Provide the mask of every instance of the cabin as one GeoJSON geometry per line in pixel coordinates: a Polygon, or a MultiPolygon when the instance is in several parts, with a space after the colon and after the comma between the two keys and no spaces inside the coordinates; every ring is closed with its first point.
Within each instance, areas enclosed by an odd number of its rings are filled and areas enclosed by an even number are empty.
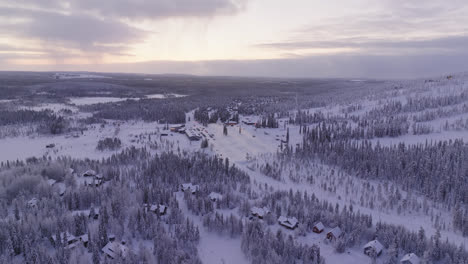
{"type": "Polygon", "coordinates": [[[316,223],[313,227],[313,232],[316,233],[322,233],[324,230],[324,226],[322,222],[320,222],[316,223]]]}
{"type": "Polygon", "coordinates": [[[183,124],[181,125],[179,125],[170,127],[170,131],[173,132],[178,132],[182,129],[186,130],[185,129],[185,125],[183,124]]]}
{"type": "Polygon", "coordinates": [[[404,255],[402,259],[400,261],[401,264],[418,264],[420,263],[420,259],[416,254],[412,253],[407,253],[409,254],[404,255]]]}
{"type": "Polygon", "coordinates": [[[280,216],[278,220],[279,224],[287,228],[292,230],[296,228],[298,225],[298,221],[295,217],[289,218],[291,217],[280,216]]]}
{"type": "Polygon", "coordinates": [[[95,185],[97,187],[101,185],[102,184],[102,180],[94,178],[85,178],[83,182],[85,186],[90,186],[95,185]]]}
{"type": "Polygon", "coordinates": [[[58,192],[59,196],[64,196],[64,195],[66,191],[66,186],[63,184],[59,185],[58,186],[58,192]]]}
{"type": "Polygon", "coordinates": [[[261,208],[257,207],[253,207],[252,209],[251,207],[251,212],[252,216],[257,217],[260,219],[262,219],[269,213],[270,213],[269,209],[266,207],[261,208]]]}
{"type": "Polygon", "coordinates": [[[237,125],[238,123],[239,122],[232,120],[230,120],[226,122],[226,125],[233,126],[237,125]]]}
{"type": "Polygon", "coordinates": [[[368,255],[369,256],[379,256],[382,252],[384,247],[383,246],[378,240],[372,240],[365,245],[363,249],[364,249],[364,254],[368,255]]]}
{"type": "Polygon", "coordinates": [[[48,179],[47,182],[49,186],[53,186],[57,181],[53,179],[48,179]]]}
{"type": "Polygon", "coordinates": [[[211,192],[208,197],[209,197],[210,200],[214,202],[221,200],[224,197],[220,194],[215,192],[211,192]]]}
{"type": "Polygon", "coordinates": [[[199,190],[199,186],[197,185],[193,185],[190,183],[184,183],[186,184],[181,184],[181,191],[186,192],[184,191],[189,191],[193,194],[194,194],[199,190]]]}
{"type": "Polygon", "coordinates": [[[198,132],[192,129],[188,129],[190,130],[186,130],[185,133],[189,139],[189,140],[193,141],[197,141],[201,139],[202,137],[198,132]]]}
{"type": "Polygon", "coordinates": [[[28,206],[26,207],[32,208],[36,208],[38,204],[39,200],[36,198],[32,198],[32,199],[28,201],[26,205],[28,206]]]}
{"type": "Polygon", "coordinates": [[[88,234],[85,234],[81,236],[80,235],[79,240],[83,243],[84,247],[87,247],[88,245],[89,239],[88,234]]]}
{"type": "Polygon", "coordinates": [[[143,204],[144,209],[147,213],[149,211],[154,213],[157,214],[161,215],[165,215],[167,212],[168,207],[164,205],[157,205],[155,204],[149,205],[145,203],[146,204],[143,204]]]}
{"type": "Polygon", "coordinates": [[[88,170],[81,175],[84,177],[92,177],[96,176],[97,172],[96,174],[96,171],[92,170],[88,170]]]}
{"type": "Polygon", "coordinates": [[[340,237],[341,237],[342,233],[341,229],[338,227],[333,228],[331,231],[330,230],[327,234],[327,239],[332,240],[334,240],[340,237]]]}
{"type": "Polygon", "coordinates": [[[256,123],[257,122],[250,120],[252,119],[246,119],[242,121],[245,125],[255,125],[256,123]]]}
{"type": "Polygon", "coordinates": [[[124,258],[128,255],[129,251],[129,248],[124,245],[126,244],[122,241],[121,243],[114,241],[110,242],[108,242],[102,249],[102,251],[108,258],[113,259],[114,259],[119,256],[123,258],[124,258]]]}
{"type": "MultiPolygon", "coordinates": [[[[65,247],[68,249],[72,249],[76,247],[79,240],[78,238],[68,232],[62,232],[60,235],[59,239],[63,240],[61,241],[66,241],[66,243],[65,247]]],[[[57,242],[57,235],[53,235],[52,238],[53,243],[56,244],[57,242]]]]}
{"type": "Polygon", "coordinates": [[[165,215],[167,212],[168,207],[164,205],[159,205],[158,207],[158,211],[160,215],[165,215]]]}
{"type": "Polygon", "coordinates": [[[93,209],[89,211],[88,218],[91,219],[97,220],[99,217],[99,212],[100,214],[99,210],[100,212],[99,208],[93,208],[93,209]]]}

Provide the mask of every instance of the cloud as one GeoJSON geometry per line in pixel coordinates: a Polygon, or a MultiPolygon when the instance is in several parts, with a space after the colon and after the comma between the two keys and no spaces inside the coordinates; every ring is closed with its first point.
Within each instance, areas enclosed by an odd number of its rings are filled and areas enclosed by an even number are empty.
{"type": "Polygon", "coordinates": [[[287,56],[310,55],[316,52],[342,53],[347,52],[356,55],[401,55],[405,54],[416,55],[434,55],[464,53],[468,44],[468,7],[465,0],[417,0],[413,1],[399,0],[383,0],[378,2],[366,1],[360,4],[364,7],[360,10],[353,11],[339,17],[329,16],[317,18],[311,18],[311,22],[306,25],[301,26],[290,32],[287,37],[275,41],[253,45],[258,48],[276,49],[287,56]]]}
{"type": "Polygon", "coordinates": [[[27,39],[35,39],[44,42],[49,49],[55,46],[76,49],[83,51],[112,53],[113,52],[120,52],[126,49],[127,44],[136,42],[140,40],[145,36],[146,32],[115,20],[99,19],[92,16],[81,14],[67,14],[18,8],[0,8],[0,15],[4,18],[17,19],[22,18],[21,22],[7,24],[0,27],[0,34],[27,39]],[[117,46],[103,48],[103,45],[111,45],[117,44],[117,46]]]}
{"type": "Polygon", "coordinates": [[[101,0],[97,1],[91,0],[19,0],[9,3],[0,3],[0,36],[28,41],[32,40],[38,42],[44,52],[48,52],[53,57],[68,57],[58,54],[54,49],[72,52],[88,53],[84,57],[94,54],[96,58],[104,55],[127,56],[132,56],[129,52],[132,44],[141,43],[154,32],[145,31],[130,24],[127,20],[155,20],[172,17],[204,17],[235,13],[241,9],[245,0],[101,0]]]}
{"type": "Polygon", "coordinates": [[[464,35],[460,36],[453,36],[428,39],[402,40],[393,40],[357,38],[351,38],[323,41],[310,41],[288,42],[266,43],[256,45],[267,49],[268,48],[285,50],[289,51],[309,49],[327,49],[348,48],[352,48],[356,49],[356,53],[369,52],[369,51],[378,52],[386,51],[386,53],[400,53],[406,50],[409,50],[413,53],[424,53],[438,51],[441,53],[454,52],[465,52],[468,45],[468,35],[464,35]]]}
{"type": "Polygon", "coordinates": [[[99,1],[91,0],[77,0],[72,2],[72,7],[76,7],[85,10],[92,10],[107,16],[122,17],[132,19],[157,19],[171,17],[197,17],[232,14],[237,12],[242,9],[244,5],[244,1],[228,0],[144,0],[103,0],[99,1]]]}
{"type": "Polygon", "coordinates": [[[234,14],[245,8],[246,0],[98,0],[69,0],[65,1],[61,0],[17,0],[16,2],[22,5],[44,8],[52,8],[72,12],[93,12],[101,16],[118,18],[139,19],[146,19],[153,20],[171,17],[199,17],[234,14]]]}

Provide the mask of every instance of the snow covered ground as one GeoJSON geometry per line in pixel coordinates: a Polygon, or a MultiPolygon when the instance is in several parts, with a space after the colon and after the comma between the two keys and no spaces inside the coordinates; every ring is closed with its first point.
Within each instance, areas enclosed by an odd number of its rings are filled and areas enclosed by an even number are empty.
{"type": "MultiPolygon", "coordinates": [[[[296,183],[285,177],[280,181],[268,177],[261,173],[252,160],[261,161],[288,146],[295,147],[302,144],[302,136],[299,132],[300,126],[286,124],[287,119],[280,119],[279,128],[257,128],[242,123],[227,127],[228,134],[223,135],[223,123],[209,124],[206,128],[193,119],[193,111],[188,113],[186,127],[200,131],[208,141],[209,145],[208,149],[200,149],[200,141],[191,141],[183,134],[164,130],[165,125],[154,122],[108,120],[107,125],[89,125],[76,135],[69,134],[56,136],[32,136],[8,137],[0,139],[0,162],[23,160],[33,156],[37,157],[48,156],[52,157],[67,156],[82,159],[100,159],[108,157],[120,151],[98,151],[96,147],[99,139],[118,137],[122,142],[122,148],[133,146],[150,148],[154,153],[166,150],[174,150],[201,151],[227,159],[249,175],[256,188],[267,185],[274,191],[297,191],[315,194],[319,200],[325,200],[333,204],[339,204],[341,208],[350,204],[353,197],[345,194],[342,187],[335,193],[323,189],[320,184],[313,184],[302,182],[296,183]],[[285,140],[288,132],[290,141],[286,144],[280,143],[285,140]],[[54,148],[47,148],[47,144],[55,144],[54,148]]],[[[176,194],[181,209],[185,215],[189,216],[200,229],[200,242],[197,250],[203,263],[249,263],[240,248],[240,239],[231,239],[210,232],[203,227],[201,217],[193,215],[187,208],[181,192],[176,194]]],[[[354,203],[352,207],[362,213],[372,215],[374,222],[381,221],[385,223],[405,226],[408,230],[417,231],[423,226],[429,237],[437,233],[430,216],[420,213],[406,213],[398,215],[394,212],[374,209],[354,203]]],[[[379,142],[383,145],[393,145],[402,142],[410,144],[461,138],[468,142],[468,131],[447,131],[439,128],[447,121],[453,121],[457,118],[468,118],[468,114],[462,114],[455,117],[441,118],[427,122],[435,128],[434,132],[422,135],[407,134],[399,137],[373,138],[372,143],[379,142]]],[[[310,245],[315,244],[320,246],[322,255],[328,263],[371,263],[370,258],[363,254],[360,246],[349,249],[344,254],[337,254],[333,246],[325,242],[325,232],[321,234],[309,233],[304,237],[300,236],[296,237],[298,242],[310,245]]],[[[79,110],[76,106],[100,103],[116,102],[126,100],[131,98],[101,97],[77,97],[69,99],[72,106],[66,104],[47,104],[26,108],[34,110],[50,109],[55,112],[65,109],[71,110],[77,118],[79,110]]],[[[375,100],[356,100],[355,104],[362,104],[362,108],[353,112],[354,115],[361,116],[382,104],[382,97],[377,96],[375,100]]],[[[467,246],[467,239],[457,232],[448,228],[441,231],[442,238],[458,245],[467,246]]],[[[311,112],[321,112],[327,115],[342,115],[347,105],[331,104],[325,107],[310,109],[311,112]]],[[[398,91],[385,100],[405,101],[406,95],[415,92],[408,88],[408,91],[398,91]]],[[[169,97],[182,97],[187,95],[177,94],[153,94],[145,97],[151,99],[163,99],[169,97]]],[[[451,211],[435,210],[446,222],[450,222],[451,211]]],[[[249,116],[239,116],[241,121],[245,118],[255,120],[259,117],[249,116]]],[[[386,257],[380,257],[377,263],[383,263],[386,257]]],[[[434,94],[436,90],[423,91],[428,94],[434,94]]],[[[275,225],[271,228],[275,231],[281,226],[275,225]]],[[[359,184],[364,185],[359,179],[353,179],[359,184]]],[[[353,80],[354,83],[362,80],[353,80]]]]}

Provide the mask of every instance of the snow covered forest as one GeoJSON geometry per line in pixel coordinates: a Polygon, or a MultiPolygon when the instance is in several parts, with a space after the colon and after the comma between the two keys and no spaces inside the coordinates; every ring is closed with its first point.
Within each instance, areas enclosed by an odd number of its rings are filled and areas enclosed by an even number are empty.
{"type": "Polygon", "coordinates": [[[333,264],[340,263],[468,264],[468,73],[417,80],[393,81],[330,79],[326,80],[211,77],[123,74],[95,74],[102,77],[55,79],[53,73],[0,73],[0,263],[250,263],[333,264]]]}

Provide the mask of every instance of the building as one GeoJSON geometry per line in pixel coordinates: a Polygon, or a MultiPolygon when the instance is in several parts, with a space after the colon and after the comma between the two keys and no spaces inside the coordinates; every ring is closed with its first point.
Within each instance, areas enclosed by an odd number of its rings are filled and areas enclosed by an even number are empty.
{"type": "Polygon", "coordinates": [[[64,196],[64,195],[66,191],[66,186],[63,184],[59,184],[57,188],[58,188],[58,192],[59,196],[64,196]]]}
{"type": "Polygon", "coordinates": [[[291,217],[280,216],[278,220],[279,224],[289,229],[295,229],[298,225],[298,221],[295,217],[289,218],[291,217]]]}
{"type": "Polygon", "coordinates": [[[190,183],[184,183],[186,184],[181,184],[181,191],[186,192],[184,191],[189,191],[193,194],[194,194],[199,190],[199,186],[197,185],[193,185],[190,183]]]}
{"type": "Polygon", "coordinates": [[[233,126],[238,124],[238,122],[233,120],[230,120],[226,122],[226,125],[233,126]]]}
{"type": "Polygon", "coordinates": [[[100,212],[99,208],[93,208],[89,211],[88,218],[97,220],[99,217],[99,210],[100,212]]]}
{"type": "Polygon", "coordinates": [[[52,143],[47,145],[46,144],[46,148],[54,148],[55,146],[56,145],[52,143]]]}
{"type": "Polygon", "coordinates": [[[252,209],[251,207],[251,214],[254,216],[260,218],[258,219],[262,219],[269,213],[270,213],[269,209],[266,207],[261,208],[257,207],[253,207],[252,209]]]}
{"type": "Polygon", "coordinates": [[[248,119],[244,119],[242,122],[246,125],[255,125],[256,123],[257,122],[250,120],[252,119],[246,118],[248,119]]]}
{"type": "Polygon", "coordinates": [[[159,205],[158,210],[159,214],[161,215],[165,215],[167,212],[168,207],[164,205],[159,205]]]}
{"type": "Polygon", "coordinates": [[[92,170],[88,170],[81,175],[84,177],[92,177],[96,176],[97,172],[96,174],[96,171],[92,170]]]}
{"type": "Polygon", "coordinates": [[[128,255],[129,251],[128,247],[126,247],[124,242],[118,243],[120,242],[113,241],[108,243],[102,248],[102,252],[108,257],[112,259],[114,259],[119,256],[123,258],[124,258],[128,255]]]}
{"type": "Polygon", "coordinates": [[[224,197],[220,194],[215,192],[211,192],[208,197],[209,197],[210,200],[214,202],[221,200],[224,197]]]}
{"type": "Polygon", "coordinates": [[[364,246],[364,254],[368,255],[369,256],[373,256],[375,253],[375,256],[379,256],[382,252],[384,247],[383,246],[378,240],[373,240],[369,242],[364,246]]]}
{"type": "Polygon", "coordinates": [[[168,207],[164,205],[160,204],[161,205],[151,204],[153,205],[143,204],[144,209],[147,213],[149,211],[154,213],[157,214],[161,215],[165,215],[167,212],[168,207]]]}
{"type": "Polygon", "coordinates": [[[32,208],[36,208],[38,204],[39,200],[37,198],[33,198],[27,202],[27,207],[32,208]]]}
{"type": "Polygon", "coordinates": [[[316,223],[313,227],[313,232],[316,233],[322,233],[324,230],[324,224],[323,226],[322,222],[320,222],[316,223]]]}
{"type": "Polygon", "coordinates": [[[330,230],[327,234],[327,239],[332,240],[336,239],[340,237],[341,237],[342,233],[341,229],[338,227],[333,228],[331,231],[330,230]]]}
{"type": "Polygon", "coordinates": [[[197,141],[201,139],[202,137],[197,131],[192,129],[189,129],[185,131],[185,133],[189,139],[189,140],[193,141],[197,141]]]}
{"type": "Polygon", "coordinates": [[[185,125],[183,124],[179,125],[170,127],[170,131],[173,132],[178,132],[182,129],[186,130],[185,129],[185,125]]]}
{"type": "Polygon", "coordinates": [[[48,179],[47,181],[48,185],[53,186],[57,181],[53,179],[48,179]]]}
{"type": "Polygon", "coordinates": [[[76,247],[79,240],[78,238],[71,234],[67,232],[62,232],[59,238],[57,238],[57,235],[53,235],[52,237],[52,241],[56,244],[58,239],[61,239],[62,241],[66,241],[66,243],[65,248],[70,249],[72,249],[76,247]]]}
{"type": "Polygon", "coordinates": [[[96,187],[101,185],[102,184],[102,180],[94,178],[91,178],[87,177],[89,178],[85,178],[83,182],[85,186],[90,186],[95,185],[96,187]]]}
{"type": "Polygon", "coordinates": [[[402,259],[400,261],[401,264],[418,264],[420,263],[420,259],[419,258],[416,254],[412,253],[410,253],[405,255],[404,255],[402,259]]]}
{"type": "Polygon", "coordinates": [[[79,240],[83,243],[84,247],[87,247],[88,245],[89,239],[88,234],[85,234],[81,236],[80,235],[79,240]]]}

